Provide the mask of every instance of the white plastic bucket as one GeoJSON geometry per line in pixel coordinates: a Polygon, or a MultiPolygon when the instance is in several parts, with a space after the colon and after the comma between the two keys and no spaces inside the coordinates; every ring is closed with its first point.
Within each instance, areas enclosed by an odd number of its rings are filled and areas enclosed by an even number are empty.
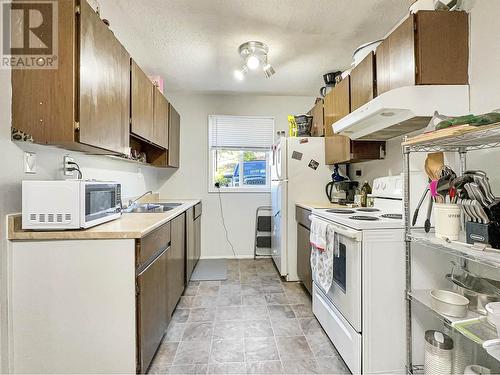
{"type": "Polygon", "coordinates": [[[446,237],[450,240],[458,240],[461,227],[461,208],[458,204],[440,203],[434,203],[434,212],[435,234],[436,237],[445,239],[446,237]]]}

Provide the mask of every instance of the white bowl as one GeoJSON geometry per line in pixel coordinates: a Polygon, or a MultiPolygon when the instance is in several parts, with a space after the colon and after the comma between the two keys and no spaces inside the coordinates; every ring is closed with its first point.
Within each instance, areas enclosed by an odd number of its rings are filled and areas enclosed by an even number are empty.
{"type": "Polygon", "coordinates": [[[467,309],[469,302],[467,298],[459,294],[450,291],[444,290],[439,290],[435,289],[430,292],[431,298],[431,307],[436,311],[442,314],[454,317],[465,317],[467,314],[467,309]]]}

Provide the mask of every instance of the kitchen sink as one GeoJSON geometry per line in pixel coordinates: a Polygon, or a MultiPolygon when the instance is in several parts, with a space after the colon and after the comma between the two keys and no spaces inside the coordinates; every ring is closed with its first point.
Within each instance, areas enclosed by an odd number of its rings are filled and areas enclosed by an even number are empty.
{"type": "Polygon", "coordinates": [[[183,203],[147,203],[145,204],[136,204],[124,210],[125,213],[158,213],[170,211],[179,206],[183,203]]]}

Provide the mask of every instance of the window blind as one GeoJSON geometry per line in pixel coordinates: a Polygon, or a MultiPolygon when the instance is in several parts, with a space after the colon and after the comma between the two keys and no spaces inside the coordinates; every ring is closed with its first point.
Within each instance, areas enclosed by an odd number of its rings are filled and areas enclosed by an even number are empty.
{"type": "Polygon", "coordinates": [[[273,143],[274,125],[274,119],[269,117],[233,116],[215,116],[209,116],[209,139],[211,149],[256,149],[269,150],[273,143]]]}

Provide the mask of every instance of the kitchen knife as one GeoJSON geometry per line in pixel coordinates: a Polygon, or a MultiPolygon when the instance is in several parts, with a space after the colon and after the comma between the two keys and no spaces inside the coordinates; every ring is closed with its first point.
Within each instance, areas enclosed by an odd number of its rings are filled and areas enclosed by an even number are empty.
{"type": "Polygon", "coordinates": [[[484,196],[485,199],[488,204],[490,204],[494,202],[495,198],[494,196],[490,196],[488,189],[489,182],[488,184],[487,179],[482,176],[478,175],[474,175],[473,177],[474,181],[479,187],[484,196]]]}
{"type": "Polygon", "coordinates": [[[475,200],[471,202],[479,215],[483,224],[489,224],[490,222],[489,218],[482,206],[477,200],[475,200]]]}
{"type": "Polygon", "coordinates": [[[489,204],[481,190],[478,184],[474,183],[470,183],[469,186],[472,191],[473,191],[476,201],[482,205],[480,206],[487,207],[489,204]]]}
{"type": "Polygon", "coordinates": [[[460,203],[462,207],[466,220],[466,221],[470,222],[474,221],[473,220],[466,205],[465,200],[461,200],[460,203]]]}

